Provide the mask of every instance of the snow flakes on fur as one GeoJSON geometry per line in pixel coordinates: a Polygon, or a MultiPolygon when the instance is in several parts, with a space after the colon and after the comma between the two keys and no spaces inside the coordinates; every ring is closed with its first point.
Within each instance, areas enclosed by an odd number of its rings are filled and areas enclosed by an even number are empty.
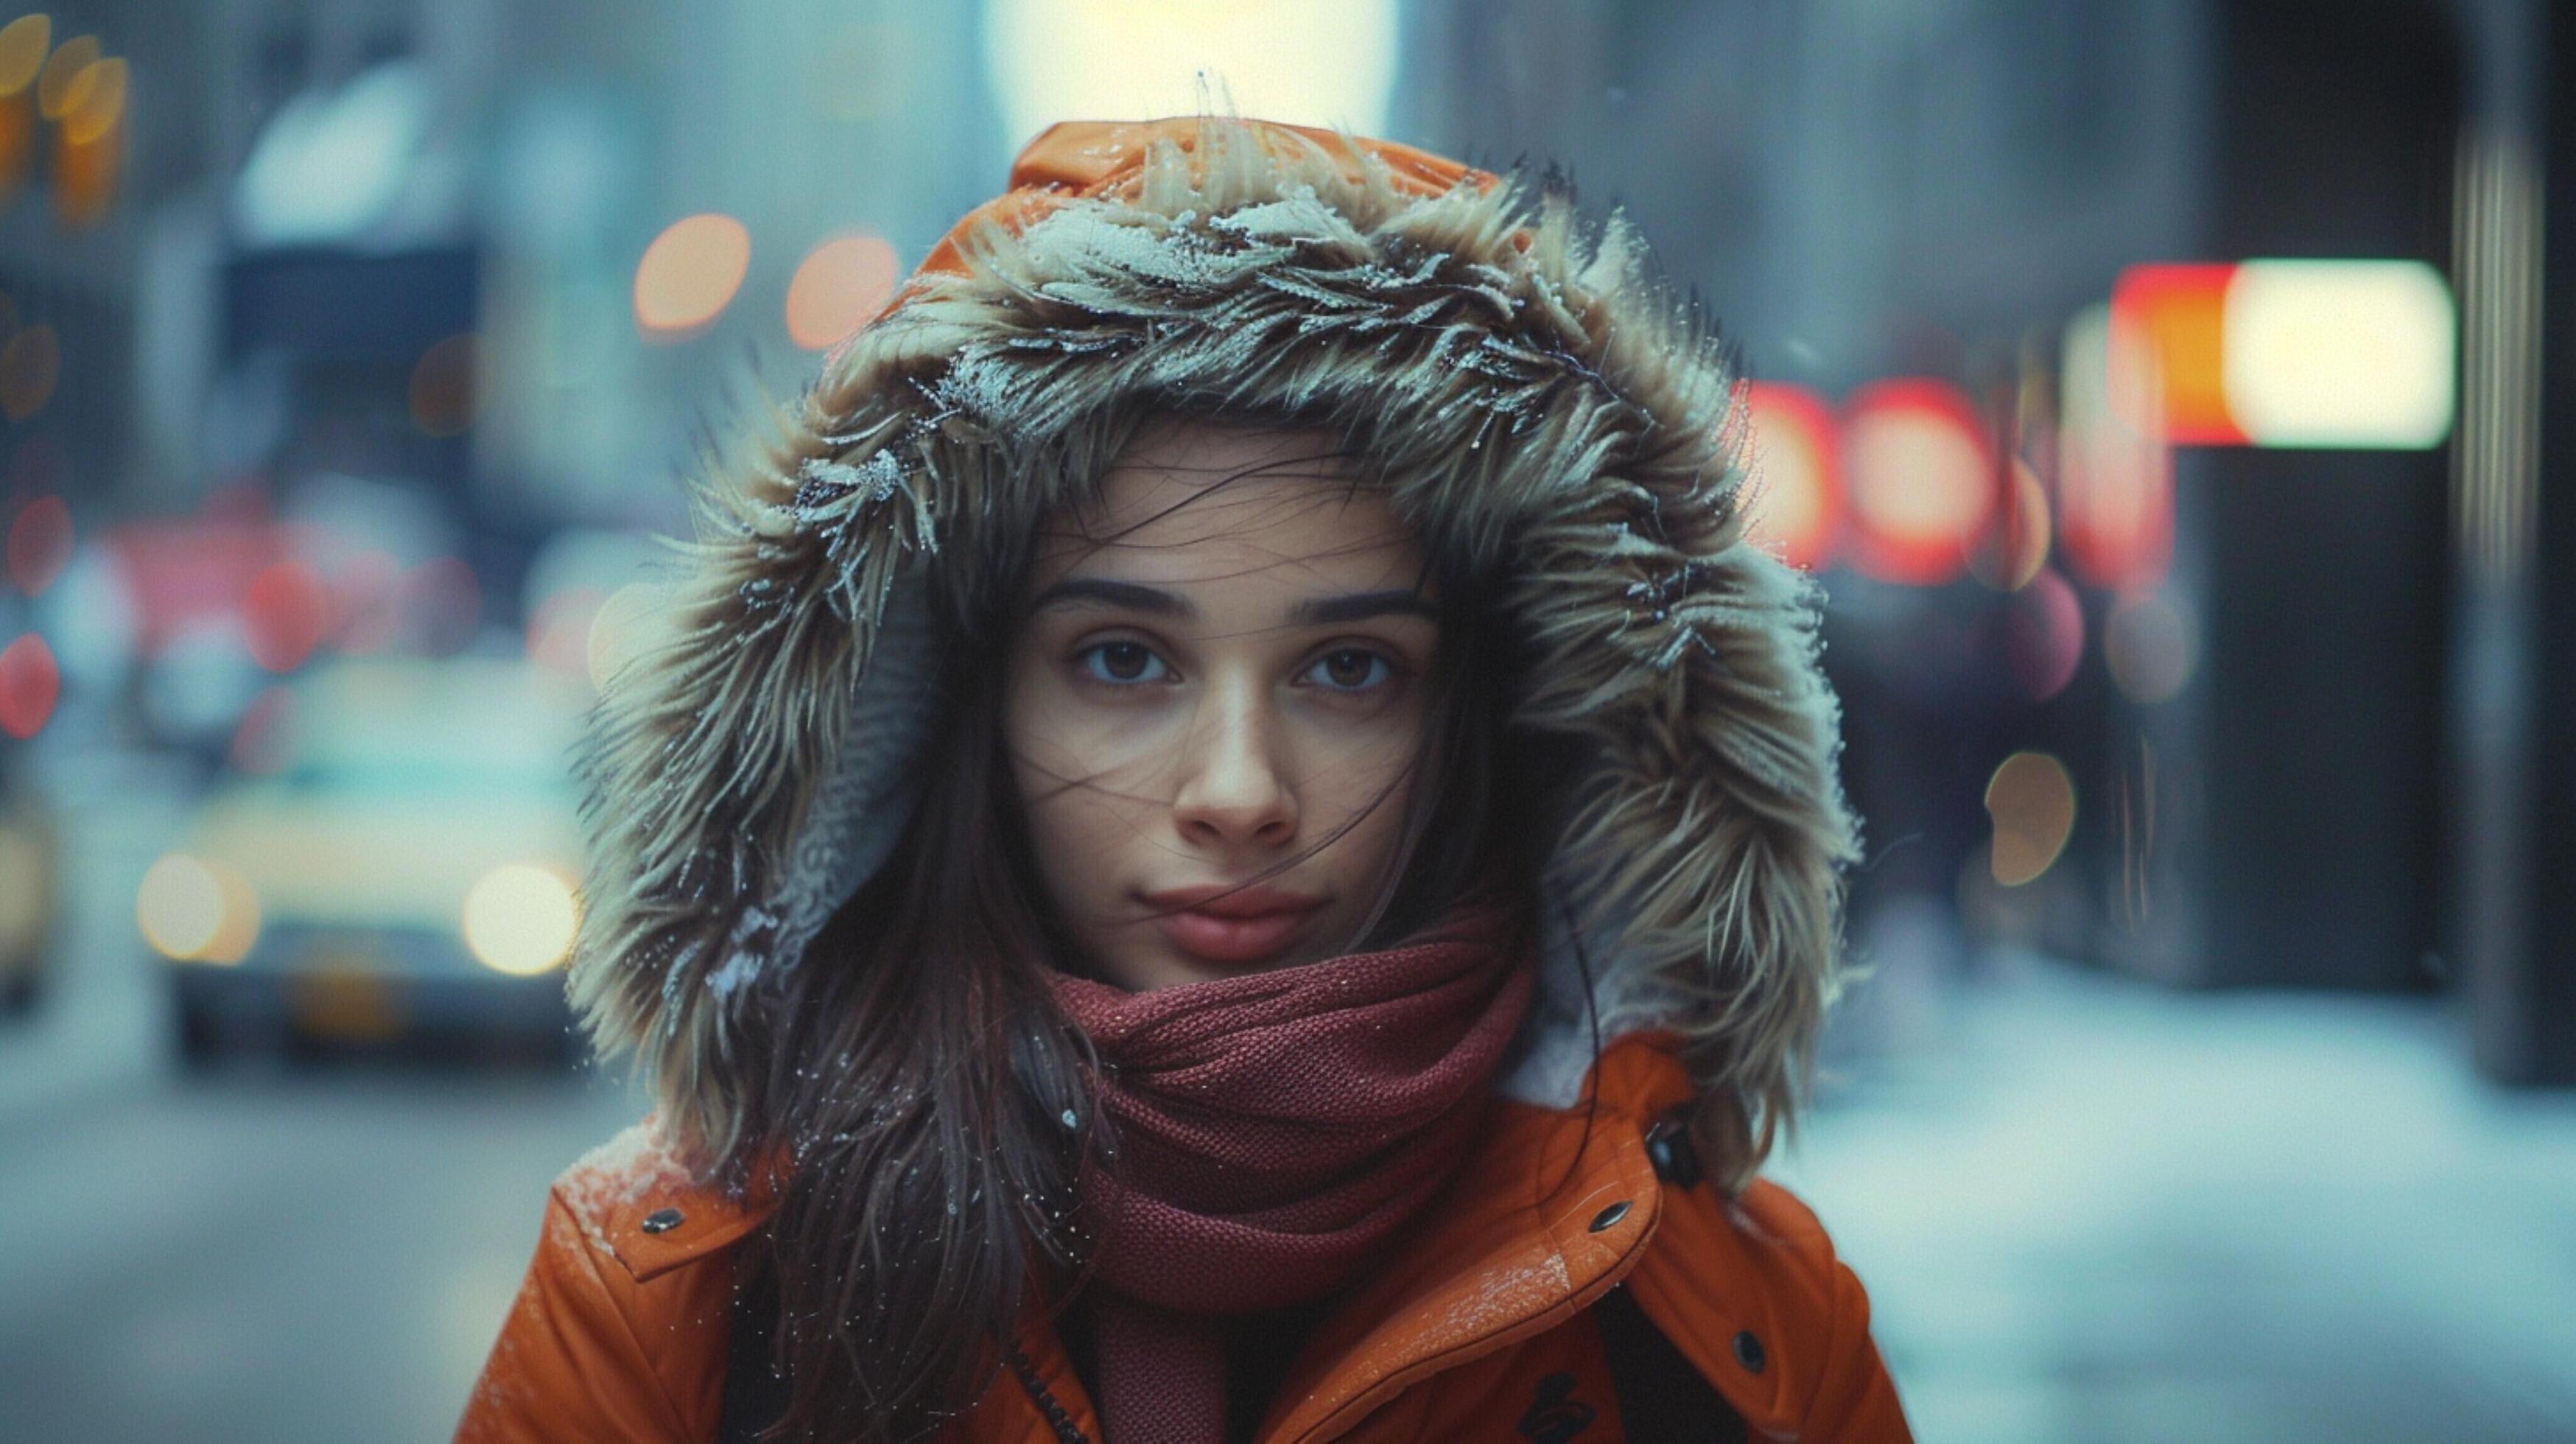
{"type": "Polygon", "coordinates": [[[1518,723],[1580,744],[1586,761],[1546,881],[1582,927],[1584,957],[1561,926],[1512,1091],[1564,1103],[1589,1056],[1569,1053],[1563,1030],[1589,1027],[1571,968],[1588,965],[1605,1025],[1671,1029],[1701,1088],[1701,1136],[1723,1178],[1748,1179],[1795,1100],[1839,963],[1840,873],[1856,842],[1835,778],[1836,708],[1817,668],[1813,587],[1741,537],[1742,398],[1719,344],[1649,273],[1643,248],[1620,219],[1588,232],[1562,195],[1469,180],[1438,196],[1407,192],[1380,162],[1247,122],[1203,119],[1189,149],[1158,139],[1132,182],[1111,195],[1062,197],[1020,230],[988,225],[966,247],[963,274],[931,274],[840,354],[769,440],[699,486],[700,525],[671,645],[611,680],[583,762],[595,856],[570,992],[604,1055],[635,1054],[677,1136],[719,1152],[749,1127],[726,1065],[746,1011],[778,1005],[781,979],[824,920],[883,860],[904,818],[932,678],[928,597],[980,598],[1003,584],[1043,513],[1082,492],[1157,406],[1295,414],[1346,429],[1428,545],[1502,568],[1505,611],[1534,654],[1518,723]]]}

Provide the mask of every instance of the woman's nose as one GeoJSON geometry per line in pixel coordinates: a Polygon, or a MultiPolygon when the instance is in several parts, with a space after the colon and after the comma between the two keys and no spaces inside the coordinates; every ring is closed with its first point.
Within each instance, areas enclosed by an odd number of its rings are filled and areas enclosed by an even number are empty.
{"type": "Polygon", "coordinates": [[[1298,815],[1294,789],[1284,772],[1265,690],[1255,679],[1212,683],[1195,712],[1181,747],[1180,774],[1173,805],[1175,825],[1184,841],[1199,847],[1270,849],[1285,846],[1297,835],[1298,815]]]}

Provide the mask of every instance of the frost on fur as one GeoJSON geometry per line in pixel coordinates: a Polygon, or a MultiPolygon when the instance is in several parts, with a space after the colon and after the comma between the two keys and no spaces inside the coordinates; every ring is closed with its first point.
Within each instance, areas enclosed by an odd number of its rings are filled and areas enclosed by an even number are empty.
{"type": "Polygon", "coordinates": [[[602,701],[585,754],[595,864],[571,993],[604,1054],[632,1053],[655,1083],[668,1124],[694,1147],[720,1153],[748,1126],[725,1065],[743,1015],[892,846],[935,672],[922,600],[934,589],[1000,585],[991,563],[1098,472],[1154,406],[1298,414],[1344,430],[1429,547],[1502,569],[1501,605],[1534,657],[1516,723],[1570,742],[1585,759],[1545,881],[1568,914],[1511,1088],[1554,1102],[1566,1090],[1566,1043],[1543,1030],[1586,1024],[1582,983],[1561,976],[1579,939],[1604,1023],[1673,1031],[1701,1089],[1700,1131],[1717,1177],[1741,1184],[1789,1119],[1839,963],[1840,871],[1856,843],[1835,777],[1835,706],[1817,668],[1813,587],[1740,536],[1742,395],[1720,344],[1660,285],[1624,221],[1587,231],[1563,195],[1474,179],[1431,195],[1356,152],[1209,118],[1188,150],[1160,141],[1113,195],[1064,198],[1022,227],[988,226],[966,248],[963,273],[922,277],[899,307],[838,353],[777,438],[704,479],[679,644],[624,672],[602,701]]]}

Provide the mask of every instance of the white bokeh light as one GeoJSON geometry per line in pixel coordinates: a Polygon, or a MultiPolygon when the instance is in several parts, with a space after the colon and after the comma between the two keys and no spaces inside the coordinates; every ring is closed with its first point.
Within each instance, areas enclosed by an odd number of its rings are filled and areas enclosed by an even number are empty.
{"type": "Polygon", "coordinates": [[[2227,289],[2223,330],[2223,378],[2228,409],[2254,445],[2272,447],[2428,448],[2442,443],[2453,421],[2457,315],[2448,287],[2433,268],[2414,261],[2262,260],[2244,263],[2227,289]]]}

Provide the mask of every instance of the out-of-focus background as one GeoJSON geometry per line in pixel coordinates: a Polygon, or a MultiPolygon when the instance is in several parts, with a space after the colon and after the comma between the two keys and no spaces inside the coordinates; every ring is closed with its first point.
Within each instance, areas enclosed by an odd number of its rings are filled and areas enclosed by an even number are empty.
{"type": "Polygon", "coordinates": [[[0,27],[0,1438],[392,1439],[442,1436],[513,1293],[552,1174],[643,1106],[626,1081],[580,1064],[566,1036],[558,967],[578,914],[565,748],[593,686],[654,624],[650,534],[683,528],[679,479],[708,430],[800,382],[1047,121],[1237,109],[1396,137],[1489,165],[1558,163],[1595,207],[1623,206],[1744,348],[1768,541],[1831,587],[1828,664],[1847,702],[1849,788],[1870,822],[1851,940],[1872,971],[1837,1020],[1814,1123],[1780,1159],[1874,1291],[1879,1339],[1930,1440],[2576,1438],[2576,93],[2576,27],[2538,1],[1892,0],[1191,0],[82,0],[0,27]]]}

